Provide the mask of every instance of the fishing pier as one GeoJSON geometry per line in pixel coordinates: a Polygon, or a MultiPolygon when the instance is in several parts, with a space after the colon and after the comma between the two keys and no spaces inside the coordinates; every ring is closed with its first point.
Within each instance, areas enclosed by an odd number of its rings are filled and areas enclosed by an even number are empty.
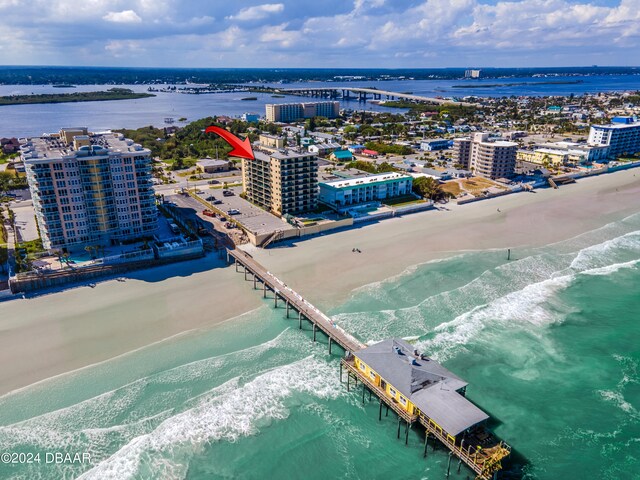
{"type": "Polygon", "coordinates": [[[316,342],[318,329],[328,338],[329,354],[336,343],[345,353],[340,363],[340,379],[342,383],[345,371],[347,389],[362,388],[362,403],[374,395],[379,399],[379,421],[382,421],[383,406],[387,417],[390,409],[398,415],[397,438],[401,438],[401,429],[404,424],[404,441],[408,444],[410,430],[419,424],[425,431],[423,457],[427,458],[430,438],[434,451],[439,443],[449,450],[446,477],[450,477],[452,460],[457,459],[457,473],[464,462],[476,475],[476,480],[495,480],[502,467],[501,461],[511,453],[511,448],[483,426],[489,416],[465,398],[467,383],[435,361],[420,353],[402,339],[388,339],[370,346],[364,344],[340,327],[330,318],[267,270],[248,253],[236,248],[227,250],[227,262],[234,264],[236,272],[244,274],[245,281],[252,282],[254,290],[262,290],[264,299],[273,294],[274,308],[286,307],[286,317],[297,314],[299,329],[304,319],[312,324],[313,341],[316,342]]]}

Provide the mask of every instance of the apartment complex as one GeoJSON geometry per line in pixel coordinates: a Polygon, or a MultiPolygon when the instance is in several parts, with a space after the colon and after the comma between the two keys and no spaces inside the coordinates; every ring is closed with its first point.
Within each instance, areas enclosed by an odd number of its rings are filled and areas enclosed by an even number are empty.
{"type": "Polygon", "coordinates": [[[324,102],[293,103],[279,104],[266,104],[266,115],[267,121],[274,122],[291,122],[307,118],[311,118],[317,116],[321,116],[329,118],[335,118],[339,116],[340,105],[338,101],[328,101],[324,102]]]}
{"type": "Polygon", "coordinates": [[[472,142],[471,138],[467,137],[463,137],[454,139],[453,146],[453,152],[452,156],[453,162],[462,165],[462,169],[468,169],[470,165],[471,151],[472,142]]]}
{"type": "Polygon", "coordinates": [[[243,159],[242,164],[243,185],[246,199],[277,215],[298,214],[317,208],[318,192],[318,183],[317,179],[318,167],[316,155],[308,152],[300,153],[284,150],[271,152],[255,151],[253,160],[243,159]]]}
{"type": "Polygon", "coordinates": [[[592,125],[588,139],[588,144],[593,145],[602,145],[610,147],[608,153],[610,157],[615,158],[625,154],[629,155],[640,152],[640,122],[634,117],[615,117],[612,123],[607,125],[592,125]]]}
{"type": "Polygon", "coordinates": [[[38,224],[44,248],[65,250],[85,245],[107,245],[151,235],[157,229],[157,213],[152,185],[152,161],[149,150],[116,133],[90,134],[86,128],[66,128],[55,134],[50,134],[39,137],[21,139],[21,151],[38,224]]]}
{"type": "Polygon", "coordinates": [[[516,162],[517,143],[507,141],[491,139],[488,133],[476,133],[470,138],[466,138],[456,139],[454,143],[454,161],[464,166],[464,168],[470,168],[475,175],[493,179],[502,178],[509,178],[514,175],[516,162]]]}
{"type": "Polygon", "coordinates": [[[538,145],[532,150],[518,150],[516,160],[539,164],[543,164],[547,163],[555,165],[560,165],[568,163],[589,163],[604,160],[608,158],[609,147],[604,145],[589,145],[562,141],[564,142],[546,143],[538,145]]]}
{"type": "Polygon", "coordinates": [[[319,201],[338,211],[358,205],[411,194],[413,180],[411,176],[394,172],[390,172],[363,177],[335,180],[319,184],[319,201]]]}

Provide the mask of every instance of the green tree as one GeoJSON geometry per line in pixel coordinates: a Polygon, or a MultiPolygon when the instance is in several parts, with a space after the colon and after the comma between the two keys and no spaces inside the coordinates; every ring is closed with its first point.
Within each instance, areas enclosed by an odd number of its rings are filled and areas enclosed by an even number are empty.
{"type": "Polygon", "coordinates": [[[444,198],[445,194],[441,187],[439,181],[431,177],[420,177],[415,179],[413,183],[413,191],[422,197],[430,199],[436,201],[444,198]]]}

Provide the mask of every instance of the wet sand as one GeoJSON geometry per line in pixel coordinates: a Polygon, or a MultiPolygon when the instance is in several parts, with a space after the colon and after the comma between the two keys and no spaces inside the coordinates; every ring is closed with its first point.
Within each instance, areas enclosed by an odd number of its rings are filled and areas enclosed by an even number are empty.
{"type": "MultiPolygon", "coordinates": [[[[518,247],[542,245],[566,239],[640,211],[640,171],[631,170],[583,180],[556,190],[549,189],[517,194],[463,206],[447,205],[440,211],[423,212],[263,250],[248,247],[249,251],[272,272],[321,308],[327,308],[348,297],[353,289],[400,273],[410,266],[465,250],[496,248],[512,248],[515,256],[518,247]],[[352,253],[355,246],[363,253],[352,253]]],[[[117,356],[184,332],[208,328],[260,306],[261,300],[232,268],[223,268],[219,260],[209,257],[203,260],[172,265],[130,274],[126,282],[106,281],[98,283],[96,288],[78,287],[33,297],[0,303],[0,385],[0,395],[41,380],[117,356]]]]}

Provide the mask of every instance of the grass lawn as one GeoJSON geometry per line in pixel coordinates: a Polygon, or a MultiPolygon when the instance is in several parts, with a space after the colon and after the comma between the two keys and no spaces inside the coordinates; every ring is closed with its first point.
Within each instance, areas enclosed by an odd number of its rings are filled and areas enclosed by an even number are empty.
{"type": "Polygon", "coordinates": [[[27,250],[26,251],[27,255],[39,253],[44,252],[44,249],[42,244],[42,240],[39,238],[37,239],[20,243],[15,250],[23,249],[27,250]]]}
{"type": "Polygon", "coordinates": [[[396,206],[396,207],[414,204],[424,203],[426,201],[423,199],[417,199],[416,197],[409,195],[404,195],[406,196],[397,197],[389,199],[385,199],[382,203],[389,206],[396,206]]]}
{"type": "Polygon", "coordinates": [[[441,186],[441,187],[443,191],[451,194],[457,197],[458,196],[462,193],[462,190],[458,181],[454,180],[446,182],[444,182],[441,186]]]}
{"type": "Polygon", "coordinates": [[[474,178],[460,180],[460,182],[465,190],[473,194],[478,193],[482,191],[492,187],[496,187],[504,190],[505,188],[494,182],[488,179],[480,177],[472,177],[474,178]]]}
{"type": "Polygon", "coordinates": [[[225,188],[224,184],[214,185],[212,185],[208,188],[213,189],[219,189],[235,187],[242,186],[242,183],[227,183],[225,188]]]}

